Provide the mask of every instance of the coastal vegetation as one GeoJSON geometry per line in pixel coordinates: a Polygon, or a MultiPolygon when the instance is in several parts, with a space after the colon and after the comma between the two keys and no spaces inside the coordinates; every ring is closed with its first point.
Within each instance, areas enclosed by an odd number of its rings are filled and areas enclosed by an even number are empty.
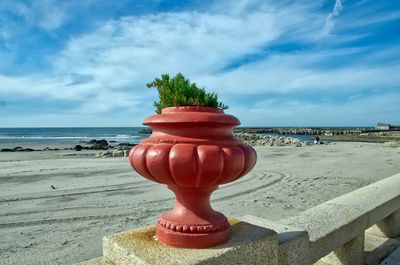
{"type": "Polygon", "coordinates": [[[167,107],[182,106],[189,106],[212,107],[223,109],[228,109],[228,106],[218,101],[218,95],[215,93],[207,93],[204,88],[200,88],[194,83],[190,83],[190,80],[185,78],[182,73],[178,73],[178,74],[171,78],[170,78],[169,74],[162,74],[161,79],[157,78],[152,82],[145,85],[149,88],[156,87],[159,95],[159,102],[155,101],[154,104],[156,108],[156,113],[160,114],[162,109],[167,107]]]}

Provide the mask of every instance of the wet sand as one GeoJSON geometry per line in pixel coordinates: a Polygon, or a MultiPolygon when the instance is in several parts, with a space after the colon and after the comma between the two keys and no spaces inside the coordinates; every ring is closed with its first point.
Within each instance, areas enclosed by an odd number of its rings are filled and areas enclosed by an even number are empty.
{"type": "MultiPolygon", "coordinates": [[[[148,181],[140,176],[132,170],[126,158],[92,158],[93,151],[63,151],[0,153],[0,264],[70,264],[100,256],[102,252],[102,236],[148,225],[154,224],[161,213],[173,207],[175,197],[165,186],[148,181]]],[[[274,220],[289,216],[356,189],[400,172],[400,148],[386,147],[382,144],[360,143],[338,143],[327,145],[316,145],[305,147],[256,147],[258,154],[258,162],[253,171],[238,181],[221,186],[212,196],[212,206],[229,216],[238,217],[247,214],[255,215],[274,220]]]]}

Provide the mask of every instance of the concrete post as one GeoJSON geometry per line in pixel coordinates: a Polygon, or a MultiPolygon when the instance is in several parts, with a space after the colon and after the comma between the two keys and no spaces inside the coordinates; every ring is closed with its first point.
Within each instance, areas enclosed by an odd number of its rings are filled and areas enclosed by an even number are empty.
{"type": "Polygon", "coordinates": [[[385,218],[381,221],[367,230],[367,232],[377,236],[391,238],[395,238],[399,236],[400,236],[400,210],[397,210],[390,215],[385,218]]]}
{"type": "MultiPolygon", "coordinates": [[[[114,265],[128,265],[132,264],[143,265],[213,265],[227,264],[244,265],[254,264],[278,265],[278,236],[276,232],[271,230],[234,219],[230,219],[232,233],[230,239],[226,242],[215,247],[200,249],[175,248],[164,245],[154,239],[156,230],[154,226],[142,228],[104,237],[103,242],[103,251],[104,259],[111,261],[114,265]]],[[[105,263],[97,263],[102,265],[105,263]]]]}
{"type": "Polygon", "coordinates": [[[309,240],[308,233],[304,230],[293,227],[275,222],[262,218],[250,215],[246,215],[239,218],[241,220],[250,224],[263,227],[270,229],[278,233],[278,265],[309,265],[309,240]]]}
{"type": "Polygon", "coordinates": [[[365,240],[364,232],[359,234],[359,235],[343,245],[343,246],[335,250],[326,256],[321,259],[324,262],[331,265],[364,265],[364,259],[365,261],[364,252],[364,238],[365,240]]]}

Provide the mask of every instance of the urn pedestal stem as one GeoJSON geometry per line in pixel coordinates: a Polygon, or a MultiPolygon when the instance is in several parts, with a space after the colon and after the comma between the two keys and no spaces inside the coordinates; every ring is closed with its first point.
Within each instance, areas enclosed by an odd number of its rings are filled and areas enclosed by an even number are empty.
{"type": "Polygon", "coordinates": [[[160,217],[157,223],[156,237],[160,241],[171,246],[178,247],[192,248],[209,247],[217,245],[222,243],[229,239],[230,233],[230,225],[226,218],[223,214],[212,209],[210,202],[211,193],[219,187],[214,186],[198,189],[187,189],[176,186],[168,186],[174,193],[176,197],[175,207],[172,210],[165,213],[160,217]]]}
{"type": "Polygon", "coordinates": [[[167,186],[174,192],[176,199],[174,209],[170,212],[180,216],[188,221],[191,216],[196,216],[196,220],[202,220],[212,222],[213,215],[209,214],[214,212],[211,206],[210,201],[211,194],[214,190],[218,189],[218,186],[213,186],[201,189],[189,189],[181,188],[177,186],[167,186]]]}

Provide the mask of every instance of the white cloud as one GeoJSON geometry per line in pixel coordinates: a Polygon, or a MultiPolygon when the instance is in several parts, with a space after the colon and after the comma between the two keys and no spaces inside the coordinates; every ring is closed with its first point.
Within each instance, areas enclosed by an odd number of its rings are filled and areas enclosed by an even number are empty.
{"type": "Polygon", "coordinates": [[[400,111],[400,105],[398,104],[400,97],[400,93],[394,91],[393,93],[379,94],[364,96],[358,96],[348,100],[344,100],[340,102],[317,102],[310,98],[310,100],[294,100],[282,98],[263,100],[258,102],[254,108],[236,107],[230,112],[236,116],[243,122],[242,126],[317,126],[375,126],[376,122],[385,122],[395,124],[399,124],[398,114],[400,111]],[[262,123],[259,122],[262,118],[262,123]]]}
{"type": "Polygon", "coordinates": [[[55,63],[61,71],[73,69],[78,72],[91,73],[103,68],[112,66],[128,69],[132,72],[139,71],[149,73],[152,77],[155,73],[166,72],[176,72],[186,68],[190,73],[209,72],[215,71],[224,66],[226,62],[238,56],[256,52],[264,45],[278,37],[282,31],[275,15],[266,13],[255,13],[245,17],[232,17],[224,15],[215,15],[193,12],[185,12],[183,13],[168,13],[139,17],[127,17],[121,20],[109,22],[96,31],[86,36],[73,40],[62,54],[62,58],[55,63]]]}
{"type": "Polygon", "coordinates": [[[333,29],[335,25],[335,22],[339,15],[342,9],[342,4],[341,0],[336,0],[335,3],[333,10],[328,16],[326,19],[325,25],[321,32],[322,36],[323,37],[324,37],[330,34],[333,29]]]}
{"type": "MultiPolygon", "coordinates": [[[[286,12],[296,12],[293,10],[277,13],[271,10],[263,12],[256,11],[249,13],[244,13],[240,16],[233,16],[224,12],[217,14],[192,12],[166,13],[135,17],[127,17],[106,22],[95,31],[70,40],[64,50],[56,57],[45,58],[52,62],[53,70],[43,75],[39,74],[20,77],[0,76],[3,85],[0,89],[1,94],[17,94],[31,97],[35,96],[44,98],[83,101],[81,108],[90,112],[111,110],[116,107],[115,101],[121,106],[136,104],[138,99],[148,99],[152,93],[145,86],[146,82],[151,81],[154,77],[166,72],[174,74],[181,71],[195,79],[218,71],[226,66],[230,61],[252,53],[258,53],[263,46],[276,39],[291,26],[298,21],[299,14],[290,16],[286,12]],[[113,97],[114,101],[106,100],[113,97]]],[[[206,84],[199,81],[200,85],[206,84]]]]}
{"type": "Polygon", "coordinates": [[[400,11],[395,11],[379,16],[380,15],[374,16],[366,16],[362,17],[350,25],[347,26],[351,27],[364,27],[369,26],[373,24],[381,23],[393,20],[399,19],[400,17],[400,11]]]}
{"type": "MultiPolygon", "coordinates": [[[[388,65],[386,66],[370,66],[350,65],[339,68],[316,69],[312,67],[312,64],[334,58],[341,53],[337,52],[328,56],[324,53],[318,54],[312,54],[308,53],[298,54],[280,55],[272,56],[266,60],[241,67],[225,73],[209,75],[199,78],[211,87],[219,88],[222,94],[231,94],[240,95],[244,91],[248,94],[258,95],[261,93],[275,93],[290,94],[296,92],[311,92],[324,94],[328,92],[367,91],[376,88],[392,88],[400,84],[399,66],[388,65]]],[[[346,55],[346,49],[341,55],[346,55]]]]}
{"type": "Polygon", "coordinates": [[[120,109],[135,108],[142,105],[142,101],[148,101],[151,97],[151,91],[145,90],[141,93],[137,93],[133,90],[117,91],[107,88],[102,88],[101,84],[91,83],[86,83],[74,85],[69,85],[71,79],[67,76],[64,78],[46,78],[42,76],[10,77],[0,75],[0,98],[6,98],[11,95],[16,95],[25,98],[27,97],[32,99],[63,100],[76,103],[76,108],[65,110],[65,112],[70,114],[85,113],[100,113],[120,109]]]}
{"type": "Polygon", "coordinates": [[[46,30],[53,30],[58,28],[66,22],[68,18],[66,10],[66,5],[61,2],[55,2],[51,0],[41,0],[39,1],[33,1],[32,4],[31,9],[35,10],[36,15],[33,19],[37,21],[38,26],[46,30]]]}
{"type": "MultiPolygon", "coordinates": [[[[0,4],[0,11],[7,11],[24,20],[25,22],[24,27],[38,27],[44,30],[49,31],[54,30],[58,28],[64,24],[68,19],[68,11],[72,4],[67,2],[62,1],[42,0],[33,0],[26,3],[20,3],[13,1],[5,1],[0,4]]],[[[23,25],[15,26],[14,24],[15,30],[23,25]]]]}

